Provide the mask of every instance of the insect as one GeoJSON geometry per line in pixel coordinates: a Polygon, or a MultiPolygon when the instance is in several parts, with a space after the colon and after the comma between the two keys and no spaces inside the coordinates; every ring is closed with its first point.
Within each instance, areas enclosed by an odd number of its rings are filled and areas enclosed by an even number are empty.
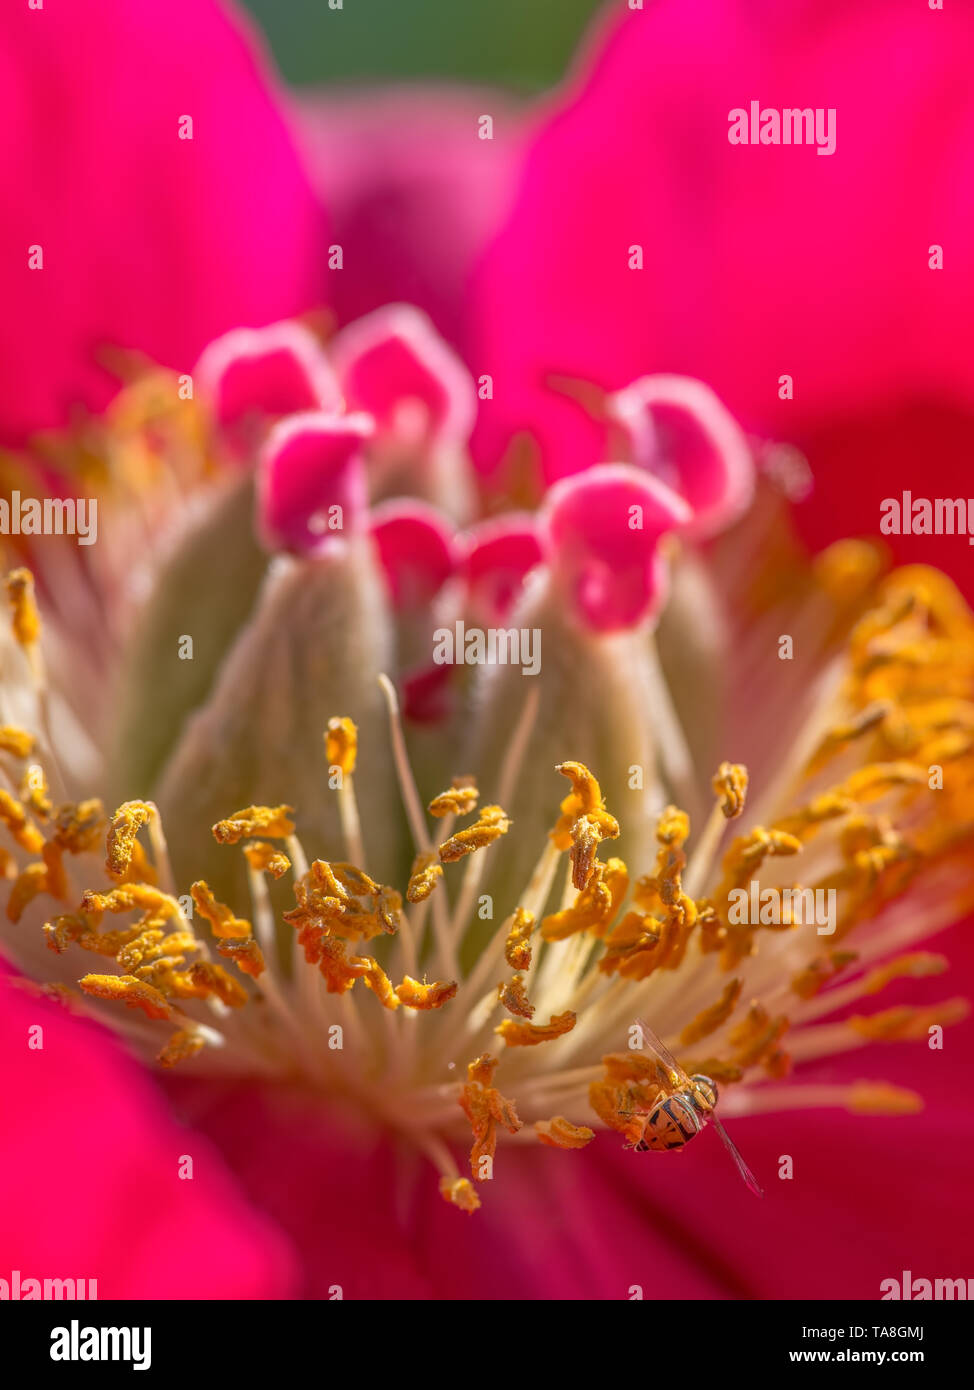
{"type": "Polygon", "coordinates": [[[646,1116],[642,1136],[634,1146],[636,1151],[663,1151],[682,1148],[711,1120],[747,1187],[756,1197],[765,1195],[715,1113],[718,1096],[717,1086],[711,1078],[701,1074],[690,1076],[683,1070],[658,1036],[641,1018],[636,1023],[646,1044],[655,1054],[671,1090],[668,1095],[656,1102],[646,1116]]]}

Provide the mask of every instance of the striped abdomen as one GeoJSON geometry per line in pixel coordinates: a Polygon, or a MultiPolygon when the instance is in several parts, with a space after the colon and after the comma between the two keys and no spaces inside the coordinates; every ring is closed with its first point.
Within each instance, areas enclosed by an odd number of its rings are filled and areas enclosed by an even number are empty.
{"type": "Polygon", "coordinates": [[[648,1115],[642,1138],[635,1148],[639,1151],[653,1150],[658,1151],[668,1150],[682,1147],[703,1128],[703,1122],[688,1095],[679,1092],[658,1103],[648,1115]]]}

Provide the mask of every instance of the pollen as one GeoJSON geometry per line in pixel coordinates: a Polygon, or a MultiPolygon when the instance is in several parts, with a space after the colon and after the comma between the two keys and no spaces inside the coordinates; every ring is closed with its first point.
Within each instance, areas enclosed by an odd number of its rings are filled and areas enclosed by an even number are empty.
{"type": "Polygon", "coordinates": [[[18,759],[25,759],[30,756],[34,749],[36,741],[33,735],[23,729],[8,725],[0,728],[0,752],[5,752],[18,759]]]}
{"type": "Polygon", "coordinates": [[[290,818],[294,809],[286,804],[274,807],[252,806],[235,813],[230,817],[216,823],[212,828],[213,837],[221,844],[235,845],[247,836],[262,835],[272,839],[287,839],[294,833],[295,825],[290,818]]]}
{"type": "Polygon", "coordinates": [[[216,899],[204,880],[199,880],[191,885],[190,891],[195,905],[201,916],[208,921],[215,936],[219,938],[242,940],[252,936],[252,927],[250,922],[236,917],[231,908],[216,899]]]}
{"type": "Polygon", "coordinates": [[[534,1127],[541,1142],[548,1146],[563,1149],[578,1149],[586,1147],[595,1137],[595,1131],[588,1127],[575,1125],[561,1116],[555,1116],[551,1120],[535,1122],[534,1127]]]}
{"type": "Polygon", "coordinates": [[[575,1027],[576,1014],[569,1010],[561,1014],[552,1016],[547,1024],[541,1025],[509,1019],[503,1020],[494,1031],[503,1038],[508,1047],[533,1046],[559,1038],[570,1032],[575,1027]]]}
{"type": "Polygon", "coordinates": [[[268,842],[264,841],[253,841],[243,846],[243,852],[251,868],[257,873],[268,873],[273,879],[280,879],[291,869],[291,862],[283,852],[268,842]]]}
{"type": "Polygon", "coordinates": [[[326,758],[330,767],[338,767],[344,777],[351,776],[355,770],[358,744],[358,729],[354,722],[346,717],[334,717],[329,720],[325,737],[326,758]]]}
{"type": "Polygon", "coordinates": [[[121,879],[131,867],[136,837],[140,829],[147,824],[155,812],[154,806],[145,802],[134,801],[124,803],[115,813],[109,826],[107,840],[106,870],[111,878],[121,879]]]}
{"type": "Polygon", "coordinates": [[[5,579],[7,594],[12,616],[12,629],[16,640],[21,647],[29,651],[35,647],[41,637],[41,624],[34,593],[34,577],[28,568],[18,568],[8,573],[5,579]]]}
{"type": "Polygon", "coordinates": [[[472,778],[455,778],[449,789],[433,798],[428,807],[429,813],[436,818],[442,818],[448,815],[463,816],[472,812],[477,806],[479,794],[476,784],[472,778]]]}
{"type": "Polygon", "coordinates": [[[468,854],[492,844],[509,830],[511,822],[499,805],[490,805],[481,809],[477,821],[471,825],[458,831],[439,847],[439,857],[443,863],[455,862],[468,854]]]}
{"type": "Polygon", "coordinates": [[[498,1126],[512,1134],[517,1133],[522,1126],[514,1102],[504,1097],[492,1083],[497,1066],[497,1060],[488,1054],[483,1054],[468,1066],[468,1079],[461,1092],[459,1103],[470,1124],[474,1140],[470,1153],[470,1165],[471,1175],[475,1181],[482,1181],[492,1176],[492,1167],[497,1145],[498,1126]]]}

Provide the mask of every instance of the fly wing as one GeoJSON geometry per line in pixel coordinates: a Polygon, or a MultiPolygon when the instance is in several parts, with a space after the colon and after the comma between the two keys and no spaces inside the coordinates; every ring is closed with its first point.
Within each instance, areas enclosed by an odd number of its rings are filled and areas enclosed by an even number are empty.
{"type": "Polygon", "coordinates": [[[691,1087],[691,1082],[689,1077],[659,1037],[641,1017],[634,1020],[641,1031],[645,1044],[653,1051],[668,1070],[676,1073],[681,1087],[691,1087]]]}
{"type": "Polygon", "coordinates": [[[751,1171],[746,1164],[736,1146],[716,1115],[712,1115],[711,1119],[723,1143],[734,1162],[741,1177],[751,1192],[758,1197],[763,1197],[764,1193],[751,1171]]]}

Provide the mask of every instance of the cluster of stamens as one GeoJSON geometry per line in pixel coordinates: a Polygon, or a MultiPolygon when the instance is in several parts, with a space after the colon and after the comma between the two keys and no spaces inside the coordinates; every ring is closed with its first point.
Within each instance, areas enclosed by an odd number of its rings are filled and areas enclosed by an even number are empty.
{"type": "MultiPolygon", "coordinates": [[[[144,1016],[130,1032],[142,1045],[160,1023],[168,1030],[155,1056],[164,1067],[221,1055],[260,1075],[284,1075],[361,1100],[370,1111],[414,1138],[440,1168],[443,1196],[467,1211],[480,1205],[474,1184],[490,1178],[500,1132],[525,1137],[519,1109],[536,1115],[530,1132],[545,1145],[574,1150],[592,1141],[587,1113],[634,1145],[666,1082],[653,1056],[626,1043],[636,1014],[650,1016],[688,1070],[739,1088],[739,1111],[827,1101],[824,1087],[778,1086],[794,1063],[875,1038],[913,1038],[964,1015],[965,1001],[815,1022],[903,977],[938,973],[943,958],[905,948],[971,904],[970,875],[960,872],[974,832],[974,621],[947,582],[932,571],[895,573],[848,638],[845,683],[783,802],[721,849],[727,827],[746,813],[749,790],[746,769],[723,762],[713,779],[715,808],[695,841],[687,814],[670,804],[658,816],[652,872],[633,878],[622,858],[599,855],[621,833],[594,775],[578,761],[556,767],[571,785],[533,873],[468,969],[460,968],[492,846],[516,829],[503,808],[529,739],[536,707],[528,701],[500,776],[498,802],[482,805],[473,778],[459,777],[427,806],[439,833],[432,838],[407,762],[394,689],[385,679],[394,761],[416,848],[412,870],[402,893],[368,875],[355,787],[357,728],[342,715],[324,730],[324,760],[340,803],[344,857],[308,860],[290,805],[249,806],[212,826],[215,842],[245,859],[252,900],[245,916],[217,898],[203,878],[177,897],[160,815],[152,802],[128,801],[107,818],[98,800],[56,802],[49,787],[59,776],[44,715],[46,695],[31,577],[20,570],[7,578],[14,639],[28,658],[38,696],[38,730],[0,728],[0,755],[9,786],[0,788],[0,818],[12,843],[0,862],[9,884],[6,915],[16,925],[38,897],[66,906],[42,924],[47,946],[60,957],[83,951],[100,958],[104,968],[75,977],[83,999],[117,1003],[144,1016]],[[826,945],[810,926],[791,920],[741,923],[731,912],[732,895],[757,877],[778,882],[800,861],[809,887],[836,890],[842,913],[826,945]],[[449,1144],[462,1113],[471,1128],[470,1179],[462,1176],[449,1144]],[[294,906],[277,911],[270,888],[290,875],[294,906]],[[949,769],[940,787],[931,786],[932,766],[949,769]],[[470,1057],[465,1082],[449,1074],[470,1057]]],[[[857,1110],[913,1109],[916,1098],[884,1084],[863,1082],[830,1097],[857,1110]]],[[[78,993],[63,980],[48,988],[70,1002],[78,993]]]]}

